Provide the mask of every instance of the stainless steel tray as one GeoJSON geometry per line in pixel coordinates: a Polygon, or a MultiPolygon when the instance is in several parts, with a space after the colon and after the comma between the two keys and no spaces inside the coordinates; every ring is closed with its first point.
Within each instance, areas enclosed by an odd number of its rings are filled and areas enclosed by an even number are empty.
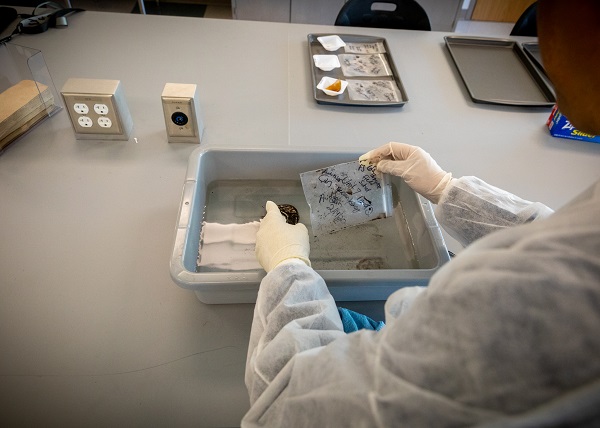
{"type": "Polygon", "coordinates": [[[529,58],[539,69],[541,71],[545,74],[545,71],[542,60],[538,42],[526,42],[521,44],[521,46],[526,54],[527,54],[529,58]]]}
{"type": "Polygon", "coordinates": [[[385,52],[380,53],[389,69],[390,75],[380,76],[345,76],[342,67],[328,71],[324,71],[314,65],[313,55],[344,55],[361,54],[356,52],[349,52],[343,47],[335,51],[327,51],[318,40],[318,37],[335,35],[334,34],[308,34],[309,62],[312,74],[313,94],[317,104],[330,104],[360,106],[402,106],[408,101],[408,97],[395,66],[387,43],[385,38],[357,35],[337,34],[346,44],[381,44],[384,48],[385,52]],[[359,88],[366,85],[364,93],[368,92],[368,86],[378,81],[383,82],[387,85],[391,85],[394,92],[392,99],[358,99],[356,91],[352,91],[352,87],[359,88]],[[324,76],[349,81],[349,86],[341,95],[333,96],[328,95],[316,87],[324,76]]]}
{"type": "Polygon", "coordinates": [[[445,41],[448,49],[470,95],[474,102],[518,106],[541,107],[552,107],[556,101],[552,88],[548,84],[517,42],[509,39],[496,39],[472,37],[446,36],[445,41]]]}

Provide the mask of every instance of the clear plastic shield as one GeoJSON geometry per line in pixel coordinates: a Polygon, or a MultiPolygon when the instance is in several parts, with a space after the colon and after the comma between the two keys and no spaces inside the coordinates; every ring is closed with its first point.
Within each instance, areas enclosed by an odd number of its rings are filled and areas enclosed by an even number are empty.
{"type": "Polygon", "coordinates": [[[316,236],[337,231],[387,217],[392,214],[392,206],[390,186],[385,175],[376,174],[374,166],[362,165],[358,160],[302,173],[300,174],[303,190],[309,207],[313,234],[316,236]]]}

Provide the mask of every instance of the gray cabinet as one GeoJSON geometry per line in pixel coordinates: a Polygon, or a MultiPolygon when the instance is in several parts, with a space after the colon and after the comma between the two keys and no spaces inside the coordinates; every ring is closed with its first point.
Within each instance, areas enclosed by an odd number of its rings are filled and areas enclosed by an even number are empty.
{"type": "Polygon", "coordinates": [[[232,14],[234,19],[276,22],[290,22],[290,9],[291,0],[232,0],[232,14]]]}
{"type": "Polygon", "coordinates": [[[459,16],[463,0],[417,0],[419,3],[427,13],[433,31],[442,31],[451,32],[455,29],[456,21],[459,16]]]}
{"type": "Polygon", "coordinates": [[[234,19],[280,22],[305,23],[310,24],[333,25],[338,13],[345,1],[343,0],[232,0],[232,12],[234,19]]]}
{"type": "MultiPolygon", "coordinates": [[[[232,12],[234,19],[280,22],[285,22],[326,25],[333,25],[339,11],[346,0],[232,0],[232,12]]],[[[419,4],[425,9],[431,22],[432,30],[437,31],[453,31],[463,0],[418,0],[419,4]]]]}
{"type": "Polygon", "coordinates": [[[291,22],[296,23],[311,24],[332,25],[334,24],[339,11],[345,2],[344,0],[291,0],[291,22]]]}

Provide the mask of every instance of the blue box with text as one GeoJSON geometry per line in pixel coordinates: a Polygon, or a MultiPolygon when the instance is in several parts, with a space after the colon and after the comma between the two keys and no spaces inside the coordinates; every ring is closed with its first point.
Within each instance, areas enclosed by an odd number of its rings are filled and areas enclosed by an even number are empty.
{"type": "Polygon", "coordinates": [[[547,122],[548,127],[551,135],[555,137],[571,139],[600,143],[600,135],[593,135],[577,130],[563,114],[558,109],[555,105],[547,122]]]}

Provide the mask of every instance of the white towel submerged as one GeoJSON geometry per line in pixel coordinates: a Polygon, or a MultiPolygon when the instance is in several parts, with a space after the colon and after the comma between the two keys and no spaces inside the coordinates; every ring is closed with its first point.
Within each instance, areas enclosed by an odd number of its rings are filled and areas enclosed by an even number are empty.
{"type": "Polygon", "coordinates": [[[203,222],[201,230],[198,261],[198,266],[201,271],[233,271],[256,270],[262,269],[255,255],[256,234],[261,222],[255,221],[242,224],[226,224],[203,222]]]}

